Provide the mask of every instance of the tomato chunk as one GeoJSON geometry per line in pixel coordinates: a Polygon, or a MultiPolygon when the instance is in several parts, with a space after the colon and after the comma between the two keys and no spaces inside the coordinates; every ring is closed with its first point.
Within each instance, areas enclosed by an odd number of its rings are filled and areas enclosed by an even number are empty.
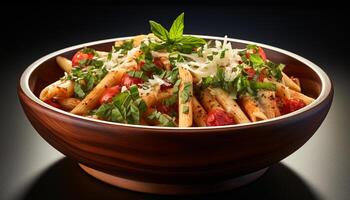
{"type": "Polygon", "coordinates": [[[79,51],[73,56],[72,61],[72,66],[78,66],[81,61],[89,59],[90,60],[92,59],[94,55],[92,54],[94,53],[84,53],[81,51],[79,51]]]}
{"type": "Polygon", "coordinates": [[[265,62],[267,58],[265,53],[263,49],[260,47],[258,48],[258,52],[261,58],[262,58],[265,62]]]}
{"type": "Polygon", "coordinates": [[[256,73],[256,72],[252,67],[248,67],[244,69],[247,74],[248,78],[248,80],[252,80],[254,77],[256,73]]]}
{"type": "Polygon", "coordinates": [[[224,111],[221,109],[212,109],[208,114],[206,121],[206,125],[209,126],[216,126],[229,125],[234,124],[234,120],[224,111]]]}
{"type": "Polygon", "coordinates": [[[162,68],[163,66],[163,64],[160,58],[159,57],[155,57],[153,60],[153,62],[157,67],[162,68]]]}
{"type": "Polygon", "coordinates": [[[123,86],[127,86],[125,87],[130,88],[130,86],[139,84],[143,83],[143,80],[139,78],[131,77],[127,74],[124,74],[121,80],[121,85],[123,86]]]}
{"type": "Polygon", "coordinates": [[[300,99],[285,99],[281,102],[279,103],[280,111],[283,114],[287,114],[300,109],[306,106],[306,104],[300,99]]]}
{"type": "Polygon", "coordinates": [[[121,88],[118,84],[117,86],[111,87],[106,90],[102,96],[99,101],[101,105],[104,103],[106,103],[112,100],[112,98],[116,95],[120,93],[121,89],[121,88]]]}
{"type": "Polygon", "coordinates": [[[54,100],[50,99],[48,100],[47,100],[44,102],[54,107],[61,109],[62,108],[60,104],[56,103],[54,100]]]}

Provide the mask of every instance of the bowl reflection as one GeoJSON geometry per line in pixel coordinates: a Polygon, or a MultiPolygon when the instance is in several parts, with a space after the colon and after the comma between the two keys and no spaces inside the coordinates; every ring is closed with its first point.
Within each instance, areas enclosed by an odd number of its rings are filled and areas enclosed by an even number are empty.
{"type": "Polygon", "coordinates": [[[111,186],[95,179],[83,172],[75,162],[67,158],[63,158],[58,161],[41,173],[38,178],[31,183],[28,190],[23,196],[23,200],[40,199],[49,199],[53,200],[58,199],[122,199],[128,200],[141,199],[164,200],[189,199],[194,200],[199,199],[203,200],[226,199],[254,199],[263,197],[265,199],[320,199],[297,174],[282,163],[276,164],[270,167],[268,171],[259,179],[251,184],[232,190],[220,193],[215,193],[206,195],[192,196],[166,196],[145,194],[122,189],[111,186]]]}

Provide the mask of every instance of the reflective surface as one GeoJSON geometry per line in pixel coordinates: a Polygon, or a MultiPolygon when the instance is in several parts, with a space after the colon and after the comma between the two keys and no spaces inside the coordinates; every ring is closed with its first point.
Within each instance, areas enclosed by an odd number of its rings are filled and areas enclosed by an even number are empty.
{"type": "MultiPolygon", "coordinates": [[[[269,7],[257,8],[249,6],[228,6],[214,8],[208,6],[196,7],[161,8],[150,6],[136,14],[131,12],[132,6],[121,7],[119,6],[93,7],[82,9],[78,7],[59,7],[57,12],[41,7],[11,7],[7,9],[16,9],[16,13],[5,24],[6,30],[1,50],[2,60],[2,77],[0,81],[2,90],[1,107],[0,162],[0,199],[173,199],[230,199],[239,198],[246,199],[264,197],[271,199],[348,199],[350,194],[350,162],[349,157],[350,149],[349,123],[348,116],[350,97],[348,88],[350,84],[349,77],[348,50],[345,27],[346,21],[341,10],[330,8],[325,9],[269,7]],[[186,13],[186,32],[222,36],[226,34],[231,37],[251,40],[276,46],[304,56],[323,68],[333,81],[335,88],[334,102],[326,119],[314,136],[301,148],[279,164],[275,165],[260,179],[251,185],[229,192],[196,197],[186,197],[182,198],[147,195],[115,188],[100,182],[82,172],[78,166],[51,147],[37,134],[23,114],[16,95],[16,85],[21,72],[31,63],[40,57],[52,51],[83,42],[148,32],[147,19],[154,19],[166,24],[183,9],[186,13]],[[89,20],[76,21],[88,9],[97,13],[89,20]],[[212,12],[210,16],[200,14],[212,12]],[[242,17],[249,12],[248,16],[242,17]]],[[[8,15],[2,13],[1,17],[7,19],[8,15]]]]}

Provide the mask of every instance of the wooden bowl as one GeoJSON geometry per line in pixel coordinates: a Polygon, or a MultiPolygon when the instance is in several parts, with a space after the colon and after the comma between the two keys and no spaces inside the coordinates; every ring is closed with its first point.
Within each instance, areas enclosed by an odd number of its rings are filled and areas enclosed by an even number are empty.
{"type": "MultiPolygon", "coordinates": [[[[58,150],[70,158],[74,159],[86,172],[103,181],[119,187],[142,192],[162,194],[193,194],[215,192],[231,189],[248,183],[259,177],[271,165],[283,159],[301,147],[316,131],[324,119],[331,105],[333,94],[332,83],[326,74],[317,66],[304,58],[287,51],[259,43],[266,51],[268,58],[273,61],[286,64],[286,73],[300,78],[303,92],[317,99],[313,103],[295,112],[273,119],[241,125],[235,125],[216,127],[172,128],[121,124],[97,120],[71,114],[48,105],[38,99],[38,95],[43,88],[63,75],[63,72],[55,62],[55,57],[61,55],[70,58],[78,49],[87,46],[100,50],[109,51],[115,40],[123,40],[129,38],[117,38],[78,45],[57,51],[41,58],[28,67],[22,75],[18,89],[18,93],[23,109],[33,126],[46,141],[58,150]]],[[[233,39],[228,39],[232,44],[234,48],[241,48],[251,42],[233,39]]],[[[218,37],[200,36],[206,39],[224,39],[218,37]]]]}

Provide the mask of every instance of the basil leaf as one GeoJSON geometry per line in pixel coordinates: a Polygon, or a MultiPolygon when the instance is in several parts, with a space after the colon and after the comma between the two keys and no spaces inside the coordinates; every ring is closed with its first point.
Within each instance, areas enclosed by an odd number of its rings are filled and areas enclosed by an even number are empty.
{"type": "Polygon", "coordinates": [[[184,114],[188,114],[189,112],[189,106],[184,106],[183,108],[183,112],[184,114]]]}
{"type": "Polygon", "coordinates": [[[143,81],[147,81],[149,78],[142,72],[144,71],[130,71],[126,73],[131,77],[139,78],[143,80],[143,81]]]}
{"type": "Polygon", "coordinates": [[[183,90],[181,93],[181,103],[185,103],[188,102],[190,97],[192,96],[191,91],[192,83],[188,83],[190,82],[186,83],[185,84],[183,90]]]}
{"type": "Polygon", "coordinates": [[[255,54],[251,54],[249,58],[250,62],[251,61],[253,65],[253,67],[257,67],[263,65],[264,63],[263,59],[259,56],[261,55],[255,54]]]}
{"type": "Polygon", "coordinates": [[[131,94],[132,99],[135,99],[133,100],[140,98],[138,90],[138,87],[136,85],[132,85],[129,90],[130,92],[130,96],[131,94]]]}
{"type": "Polygon", "coordinates": [[[81,85],[77,82],[75,82],[74,85],[74,92],[77,97],[82,99],[83,98],[85,97],[85,93],[81,87],[81,85]]]}
{"type": "Polygon", "coordinates": [[[105,103],[107,104],[102,104],[96,111],[95,113],[99,118],[108,119],[108,117],[110,114],[111,110],[113,107],[114,106],[110,103],[105,103]]]}
{"type": "Polygon", "coordinates": [[[158,75],[162,74],[164,70],[163,70],[155,65],[154,63],[150,62],[146,62],[141,68],[142,71],[148,72],[152,72],[156,74],[157,75],[158,75]]]}
{"type": "Polygon", "coordinates": [[[258,51],[258,46],[255,44],[248,44],[246,47],[246,49],[253,50],[254,51],[258,51]]]}
{"type": "Polygon", "coordinates": [[[276,85],[274,83],[264,82],[250,82],[250,84],[252,87],[252,88],[256,90],[261,89],[270,90],[275,91],[276,89],[276,85]]]}
{"type": "Polygon", "coordinates": [[[120,111],[117,107],[114,107],[111,111],[111,121],[116,122],[123,122],[124,120],[124,119],[120,111]]]}
{"type": "Polygon", "coordinates": [[[130,50],[133,48],[133,40],[131,39],[132,40],[127,40],[123,42],[120,46],[113,46],[112,49],[113,47],[113,52],[118,52],[116,51],[123,50],[121,51],[124,55],[125,54],[130,50]]]}
{"type": "Polygon", "coordinates": [[[91,75],[87,77],[87,81],[86,90],[90,91],[91,90],[92,90],[94,86],[95,80],[94,76],[91,75]]]}
{"type": "Polygon", "coordinates": [[[184,26],[184,13],[181,13],[175,20],[172,25],[169,31],[169,39],[173,41],[175,41],[181,38],[183,34],[184,26]]]}
{"type": "Polygon", "coordinates": [[[150,24],[152,33],[157,37],[162,40],[165,41],[169,38],[169,34],[167,30],[160,24],[154,21],[150,20],[149,22],[150,24]]]}
{"type": "Polygon", "coordinates": [[[171,127],[175,127],[176,125],[174,121],[174,119],[169,116],[165,114],[163,114],[157,111],[155,111],[151,113],[148,117],[148,118],[152,120],[157,120],[160,124],[158,125],[162,126],[171,127]]]}
{"type": "Polygon", "coordinates": [[[178,42],[183,45],[190,45],[194,47],[198,47],[203,45],[207,43],[206,42],[204,39],[192,36],[183,36],[178,42]]]}

